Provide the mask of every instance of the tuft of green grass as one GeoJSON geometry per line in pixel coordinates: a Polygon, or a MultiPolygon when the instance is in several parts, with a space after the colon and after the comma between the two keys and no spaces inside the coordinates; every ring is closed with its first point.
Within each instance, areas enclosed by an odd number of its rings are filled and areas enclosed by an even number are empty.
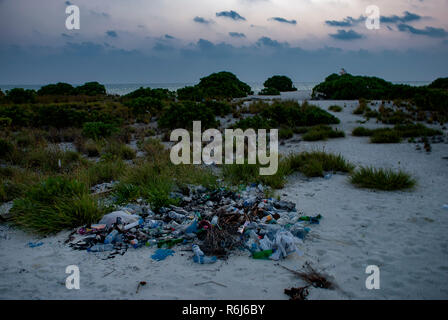
{"type": "Polygon", "coordinates": [[[292,137],[293,137],[294,131],[293,133],[293,129],[285,127],[281,127],[278,132],[278,135],[279,139],[288,139],[292,137]]]}
{"type": "Polygon", "coordinates": [[[365,188],[389,191],[396,190],[408,189],[414,187],[417,181],[411,177],[411,175],[401,170],[397,171],[394,171],[390,169],[376,169],[372,167],[361,167],[353,173],[350,179],[351,183],[358,187],[365,188]]]}
{"type": "Polygon", "coordinates": [[[397,131],[392,129],[386,128],[382,129],[376,129],[370,138],[371,143],[397,143],[401,142],[402,138],[401,134],[397,131]]]}
{"type": "Polygon", "coordinates": [[[327,125],[319,125],[311,127],[302,137],[304,141],[311,141],[326,140],[329,138],[334,138],[345,137],[345,133],[336,129],[336,130],[331,127],[327,125]]]}
{"type": "Polygon", "coordinates": [[[327,109],[334,112],[340,112],[344,109],[340,106],[336,105],[332,105],[327,109]]]}
{"type": "Polygon", "coordinates": [[[98,203],[97,199],[89,195],[87,187],[80,182],[59,177],[51,177],[46,180],[33,186],[24,196],[18,199],[14,200],[14,204],[11,210],[12,220],[15,224],[27,230],[33,231],[43,234],[48,234],[55,233],[67,228],[72,228],[87,224],[96,222],[107,212],[107,208],[102,206],[98,203]]]}
{"type": "Polygon", "coordinates": [[[121,143],[113,141],[109,141],[105,147],[103,151],[105,153],[101,156],[105,159],[117,159],[131,160],[135,158],[136,156],[136,152],[129,146],[123,143],[121,143]]]}
{"type": "Polygon", "coordinates": [[[279,189],[283,188],[286,181],[287,176],[297,171],[308,177],[323,177],[325,171],[342,172],[351,172],[355,166],[351,164],[340,155],[330,154],[318,151],[306,152],[295,154],[291,154],[279,160],[278,170],[275,175],[261,176],[259,174],[260,164],[231,164],[223,165],[222,170],[224,181],[236,185],[240,184],[261,183],[275,189],[279,189]]]}
{"type": "Polygon", "coordinates": [[[364,127],[359,126],[354,129],[353,128],[352,135],[355,136],[372,136],[374,132],[374,130],[368,129],[364,127]]]}

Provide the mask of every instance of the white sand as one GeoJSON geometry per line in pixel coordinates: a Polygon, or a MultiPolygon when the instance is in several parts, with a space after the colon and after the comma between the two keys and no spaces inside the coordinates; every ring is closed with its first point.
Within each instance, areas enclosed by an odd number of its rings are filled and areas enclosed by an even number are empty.
{"type": "MultiPolygon", "coordinates": [[[[328,180],[321,178],[308,179],[298,174],[292,175],[286,187],[278,192],[284,198],[296,202],[298,209],[311,216],[318,213],[324,215],[320,225],[314,225],[302,248],[305,252],[303,258],[293,254],[279,264],[298,270],[307,261],[333,278],[339,289],[331,290],[311,288],[309,299],[448,299],[448,245],[446,239],[448,228],[448,210],[441,207],[448,202],[448,161],[441,158],[448,156],[448,144],[433,144],[431,154],[415,150],[415,145],[405,142],[398,144],[370,144],[367,138],[351,136],[350,132],[362,118],[350,114],[357,103],[345,102],[348,107],[336,114],[342,121],[340,126],[346,133],[346,138],[311,143],[305,142],[288,143],[280,148],[283,152],[325,148],[326,151],[341,153],[356,165],[372,165],[376,167],[401,168],[409,172],[418,179],[416,190],[403,192],[376,192],[353,187],[347,180],[347,175],[335,174],[328,180]],[[367,290],[365,286],[365,269],[367,265],[377,265],[380,269],[380,290],[367,290]]],[[[302,281],[272,261],[252,260],[247,252],[235,252],[228,260],[209,265],[197,265],[192,262],[191,252],[182,251],[182,246],[175,247],[175,254],[160,262],[153,261],[150,257],[155,249],[149,248],[131,249],[124,255],[108,260],[100,260],[106,255],[75,251],[63,244],[69,232],[42,239],[0,225],[0,299],[287,299],[283,292],[285,288],[304,285],[302,281]],[[81,275],[81,290],[68,290],[65,286],[65,267],[73,264],[79,266],[81,275]],[[27,247],[28,241],[44,241],[42,246],[34,248],[27,247]],[[146,285],[136,294],[137,283],[146,280],[146,285]],[[213,283],[194,285],[212,280],[226,287],[213,283]]],[[[344,102],[317,101],[325,109],[332,104],[344,106],[344,102]]],[[[371,127],[381,126],[371,120],[366,126],[371,127]]]]}

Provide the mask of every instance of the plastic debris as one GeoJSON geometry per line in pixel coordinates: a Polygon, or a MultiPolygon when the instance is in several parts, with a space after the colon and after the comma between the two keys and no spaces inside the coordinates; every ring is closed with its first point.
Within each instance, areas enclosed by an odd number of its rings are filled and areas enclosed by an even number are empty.
{"type": "Polygon", "coordinates": [[[42,242],[36,242],[32,243],[34,242],[29,242],[28,245],[30,248],[33,248],[41,246],[45,243],[42,242]]]}
{"type": "Polygon", "coordinates": [[[153,260],[160,261],[164,260],[166,257],[171,256],[176,252],[170,249],[157,249],[155,253],[151,257],[153,260]]]}
{"type": "Polygon", "coordinates": [[[320,223],[322,215],[309,216],[299,212],[293,202],[265,197],[263,185],[253,184],[249,186],[241,186],[238,191],[221,188],[210,190],[200,186],[190,186],[181,192],[177,191],[170,193],[179,200],[178,204],[159,208],[154,213],[149,205],[143,200],[121,206],[116,206],[114,211],[105,215],[98,223],[84,226],[72,232],[67,242],[73,249],[86,250],[93,252],[112,251],[108,258],[112,258],[118,254],[124,255],[128,248],[155,247],[159,249],[150,257],[159,261],[174,253],[172,247],[188,245],[195,253],[192,258],[194,262],[200,264],[213,263],[220,259],[226,259],[232,250],[248,250],[253,259],[284,259],[294,252],[301,255],[299,246],[303,245],[312,225],[320,223]]]}

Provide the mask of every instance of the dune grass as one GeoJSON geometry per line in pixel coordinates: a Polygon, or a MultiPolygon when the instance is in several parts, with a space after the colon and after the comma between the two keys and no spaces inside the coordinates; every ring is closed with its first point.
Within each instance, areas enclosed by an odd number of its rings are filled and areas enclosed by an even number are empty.
{"type": "Polygon", "coordinates": [[[416,184],[416,180],[411,177],[411,175],[401,170],[397,171],[394,171],[390,169],[385,169],[381,168],[377,169],[372,167],[361,167],[352,174],[350,178],[351,183],[358,187],[365,188],[388,191],[408,189],[414,187],[416,184]]]}
{"type": "Polygon", "coordinates": [[[304,141],[313,141],[326,140],[329,138],[334,138],[345,137],[345,133],[342,131],[337,130],[339,129],[334,129],[331,127],[327,125],[318,125],[312,127],[308,129],[304,135],[302,137],[304,141]]]}
{"type": "Polygon", "coordinates": [[[67,228],[77,227],[85,224],[97,222],[107,211],[106,207],[101,206],[95,197],[89,195],[86,185],[74,180],[70,180],[60,177],[50,177],[44,181],[33,186],[26,192],[24,196],[15,200],[11,212],[13,222],[24,229],[34,231],[41,234],[46,234],[55,233],[67,228]]]}
{"type": "Polygon", "coordinates": [[[275,189],[279,189],[283,188],[286,182],[287,176],[295,172],[300,172],[308,177],[323,177],[325,172],[331,171],[334,172],[351,172],[354,166],[347,161],[340,155],[331,154],[320,151],[313,151],[294,154],[289,155],[279,159],[278,172],[273,175],[263,176],[259,175],[260,164],[236,164],[222,165],[224,181],[234,185],[240,184],[261,183],[275,189]]]}

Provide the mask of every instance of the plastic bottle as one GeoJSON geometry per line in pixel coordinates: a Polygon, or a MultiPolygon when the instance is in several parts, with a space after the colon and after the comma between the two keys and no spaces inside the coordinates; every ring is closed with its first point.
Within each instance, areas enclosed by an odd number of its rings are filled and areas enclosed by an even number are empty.
{"type": "Polygon", "coordinates": [[[125,226],[124,226],[123,230],[128,230],[140,225],[141,224],[143,223],[143,219],[139,219],[139,220],[132,223],[128,224],[125,226]]]}
{"type": "Polygon", "coordinates": [[[217,261],[217,258],[214,256],[210,256],[212,257],[205,256],[203,252],[198,245],[194,244],[192,245],[192,249],[195,255],[193,256],[193,260],[195,263],[204,264],[209,264],[213,263],[217,261]]]}
{"type": "Polygon", "coordinates": [[[97,244],[87,249],[88,252],[99,252],[110,251],[114,249],[114,246],[111,244],[97,244]]]}
{"type": "Polygon", "coordinates": [[[115,239],[119,232],[117,230],[113,230],[113,231],[109,233],[106,237],[104,241],[104,244],[111,244],[115,239]]]}

